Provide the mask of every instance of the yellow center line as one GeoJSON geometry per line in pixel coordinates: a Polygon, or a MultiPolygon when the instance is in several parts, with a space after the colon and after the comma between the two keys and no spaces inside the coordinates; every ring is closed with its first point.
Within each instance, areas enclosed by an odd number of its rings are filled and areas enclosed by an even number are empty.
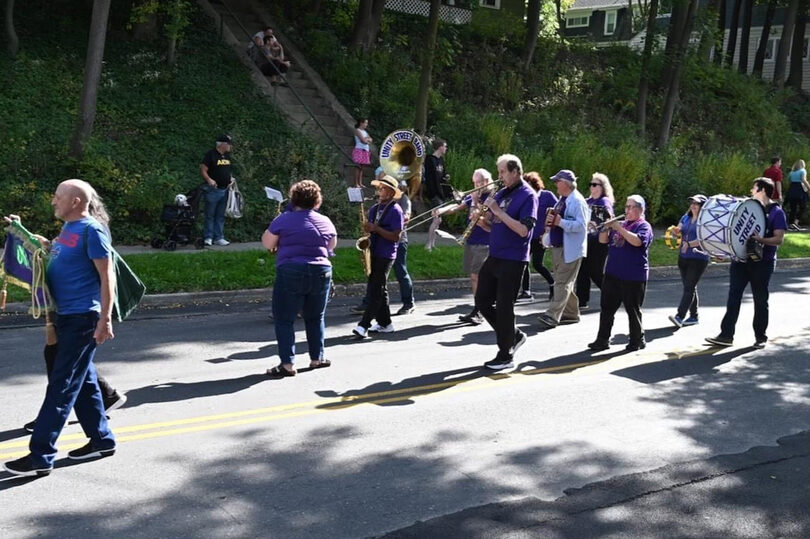
{"type": "MultiPolygon", "coordinates": [[[[485,376],[470,378],[463,378],[432,384],[345,396],[340,396],[254,409],[114,428],[116,439],[119,443],[235,427],[349,409],[355,405],[370,404],[379,405],[403,401],[415,397],[424,398],[441,394],[467,392],[501,387],[534,380],[531,375],[548,373],[567,372],[603,363],[613,356],[602,357],[589,361],[546,367],[541,367],[506,373],[495,373],[485,376]]],[[[28,439],[0,443],[0,459],[15,458],[27,454],[28,439]],[[19,449],[5,453],[1,451],[19,449]]],[[[71,450],[87,443],[83,433],[60,436],[60,450],[71,450]]],[[[710,348],[680,352],[672,352],[665,354],[668,359],[687,357],[712,353],[717,350],[710,348]]],[[[650,351],[644,354],[638,353],[633,358],[651,356],[660,361],[661,353],[650,351]]]]}

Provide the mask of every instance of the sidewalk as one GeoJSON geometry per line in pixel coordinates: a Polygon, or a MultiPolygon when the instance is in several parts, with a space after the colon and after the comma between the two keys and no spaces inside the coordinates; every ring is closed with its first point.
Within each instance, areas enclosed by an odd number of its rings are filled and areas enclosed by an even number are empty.
{"type": "Polygon", "coordinates": [[[469,508],[457,513],[439,517],[392,532],[384,536],[397,539],[431,537],[475,539],[480,538],[619,537],[715,537],[719,538],[778,537],[804,538],[810,536],[810,430],[779,438],[776,446],[754,447],[743,453],[717,456],[708,459],[667,466],[650,472],[615,477],[605,481],[566,491],[566,495],[553,501],[530,498],[469,508]]]}

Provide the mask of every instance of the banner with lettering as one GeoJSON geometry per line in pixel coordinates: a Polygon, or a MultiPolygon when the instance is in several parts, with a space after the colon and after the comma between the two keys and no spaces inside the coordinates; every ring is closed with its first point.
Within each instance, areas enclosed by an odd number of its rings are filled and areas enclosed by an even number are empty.
{"type": "MultiPolygon", "coordinates": [[[[27,231],[19,231],[14,227],[8,227],[2,261],[0,268],[0,277],[10,283],[31,291],[34,278],[33,265],[34,251],[38,248],[24,238],[28,236],[27,231]]],[[[40,285],[36,291],[37,298],[41,303],[45,303],[45,292],[40,285]]]]}

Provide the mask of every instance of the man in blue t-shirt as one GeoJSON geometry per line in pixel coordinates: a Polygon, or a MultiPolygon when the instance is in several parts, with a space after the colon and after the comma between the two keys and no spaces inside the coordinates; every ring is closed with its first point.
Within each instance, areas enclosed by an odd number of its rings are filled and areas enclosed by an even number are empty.
{"type": "Polygon", "coordinates": [[[751,192],[752,197],[762,203],[766,210],[766,222],[764,236],[753,234],[752,238],[763,245],[762,260],[742,262],[732,261],[730,267],[730,285],[725,316],[721,323],[721,333],[716,337],[710,337],[705,340],[712,344],[725,347],[732,346],[736,323],[738,319],[743,293],[750,282],[754,305],[753,327],[755,336],[754,348],[764,348],[767,342],[769,282],[775,267],[778,246],[782,244],[787,227],[787,221],[785,213],[779,205],[772,200],[775,190],[774,183],[770,178],[761,177],[754,180],[751,192]]]}
{"type": "Polygon", "coordinates": [[[497,161],[498,176],[504,183],[504,188],[482,203],[491,212],[489,254],[479,272],[477,289],[475,295],[475,306],[495,331],[498,348],[498,352],[495,358],[485,363],[484,367],[495,371],[513,367],[513,355],[527,340],[526,334],[515,327],[514,307],[529,258],[531,231],[535,225],[538,201],[536,193],[522,178],[522,164],[519,158],[508,153],[499,157],[497,161]]]}
{"type": "Polygon", "coordinates": [[[114,337],[112,325],[112,309],[115,290],[115,276],[110,241],[106,229],[89,214],[89,205],[95,190],[82,180],[66,180],[59,185],[52,200],[55,216],[64,221],[63,229],[50,248],[51,256],[47,271],[48,284],[58,315],[55,322],[58,346],[44,401],[37,417],[29,445],[30,453],[22,458],[5,463],[4,468],[12,474],[22,476],[41,476],[50,474],[57,451],[56,442],[73,408],[83,430],[91,438],[87,444],[68,453],[68,459],[83,460],[113,455],[117,442],[106,421],[102,396],[93,362],[96,346],[114,337]]]}

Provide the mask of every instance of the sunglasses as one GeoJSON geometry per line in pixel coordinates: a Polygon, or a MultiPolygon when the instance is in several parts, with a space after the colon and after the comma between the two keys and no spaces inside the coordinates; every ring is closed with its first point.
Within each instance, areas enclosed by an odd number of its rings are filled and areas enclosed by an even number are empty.
{"type": "Polygon", "coordinates": [[[590,187],[594,187],[601,186],[603,185],[600,183],[589,183],[590,187]]]}

